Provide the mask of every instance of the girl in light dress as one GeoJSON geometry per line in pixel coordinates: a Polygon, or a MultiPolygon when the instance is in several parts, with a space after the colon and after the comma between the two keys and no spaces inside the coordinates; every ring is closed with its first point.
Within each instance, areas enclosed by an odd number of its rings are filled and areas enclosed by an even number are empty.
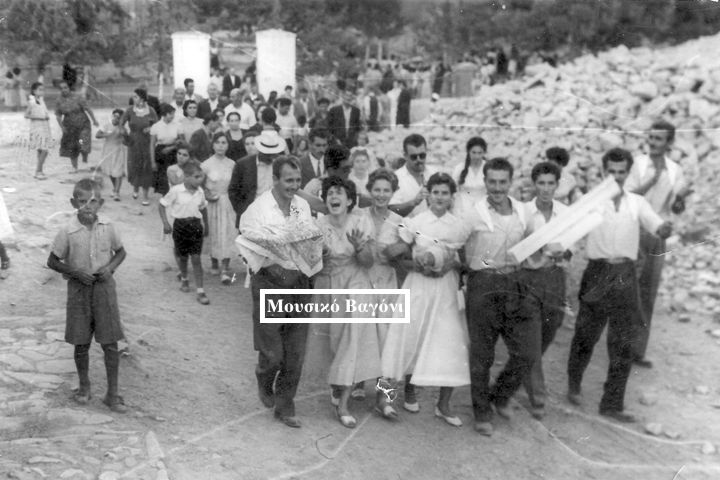
{"type": "Polygon", "coordinates": [[[208,203],[207,209],[209,237],[209,246],[211,261],[211,274],[220,274],[222,283],[228,285],[233,281],[229,267],[231,257],[238,256],[234,241],[239,234],[235,226],[236,216],[229,199],[228,190],[235,162],[226,156],[229,143],[225,132],[214,133],[212,140],[213,155],[202,163],[202,169],[206,176],[205,185],[205,192],[208,203]],[[222,270],[219,269],[219,260],[222,265],[222,270]]]}
{"type": "MultiPolygon", "coordinates": [[[[325,243],[322,271],[315,276],[314,289],[373,289],[368,269],[373,265],[373,226],[369,217],[352,211],[355,204],[356,195],[354,183],[334,176],[323,179],[321,196],[330,212],[317,220],[318,226],[324,231],[325,243]]],[[[308,339],[308,351],[318,357],[317,364],[329,366],[328,381],[332,388],[331,400],[341,425],[353,429],[357,424],[356,418],[350,414],[348,405],[353,385],[360,381],[375,379],[380,376],[380,340],[375,323],[332,323],[328,324],[313,324],[308,339]]],[[[322,303],[330,300],[323,295],[318,295],[315,300],[322,303]]],[[[382,399],[378,398],[378,408],[382,411],[383,406],[382,399]]]]}
{"type": "Polygon", "coordinates": [[[120,202],[120,190],[122,183],[122,179],[127,175],[127,147],[123,144],[127,137],[127,133],[125,129],[121,124],[121,119],[124,112],[120,109],[115,109],[112,113],[111,122],[100,129],[96,134],[96,138],[104,139],[101,161],[99,166],[102,172],[109,176],[113,187],[113,192],[110,197],[120,202]]]}
{"type": "Polygon", "coordinates": [[[453,171],[452,176],[456,183],[458,191],[455,197],[453,209],[453,213],[460,216],[486,195],[486,190],[484,182],[484,175],[483,168],[485,163],[487,151],[487,143],[480,137],[471,137],[466,144],[466,155],[465,162],[456,166],[453,171]]]}
{"type": "Polygon", "coordinates": [[[469,340],[465,320],[461,313],[457,297],[459,281],[457,250],[463,246],[470,233],[470,228],[449,211],[456,188],[455,183],[449,175],[437,172],[431,176],[427,184],[430,208],[413,218],[405,219],[399,228],[399,236],[408,248],[412,248],[412,269],[401,288],[410,290],[410,324],[397,323],[389,325],[382,352],[382,370],[385,377],[398,380],[406,376],[405,393],[403,408],[412,413],[418,412],[420,408],[413,385],[419,385],[440,387],[440,395],[435,407],[435,416],[454,426],[461,427],[462,421],[452,413],[449,403],[454,387],[470,384],[468,357],[469,340]]]}
{"type": "Polygon", "coordinates": [[[37,150],[37,163],[34,178],[41,180],[47,178],[43,172],[43,166],[49,151],[53,144],[49,122],[49,113],[44,101],[44,87],[40,82],[34,82],[31,87],[31,93],[28,98],[27,108],[24,117],[30,120],[28,148],[37,150]]]}

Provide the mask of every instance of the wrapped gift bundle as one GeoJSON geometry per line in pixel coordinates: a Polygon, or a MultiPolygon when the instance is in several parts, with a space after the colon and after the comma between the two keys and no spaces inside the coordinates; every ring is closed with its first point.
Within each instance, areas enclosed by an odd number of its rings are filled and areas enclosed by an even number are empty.
{"type": "Polygon", "coordinates": [[[265,225],[256,229],[247,229],[236,239],[236,244],[252,271],[257,272],[265,263],[266,258],[286,268],[296,268],[306,275],[311,276],[319,272],[322,268],[322,258],[323,236],[322,232],[314,223],[306,221],[290,221],[281,225],[265,225]]]}

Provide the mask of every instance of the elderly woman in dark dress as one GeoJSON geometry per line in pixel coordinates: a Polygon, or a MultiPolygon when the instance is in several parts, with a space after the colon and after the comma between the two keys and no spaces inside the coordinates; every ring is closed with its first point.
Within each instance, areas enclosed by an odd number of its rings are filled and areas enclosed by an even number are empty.
{"type": "Polygon", "coordinates": [[[147,91],[139,88],[134,90],[132,98],[134,103],[124,114],[121,120],[121,125],[128,124],[130,130],[127,162],[128,166],[128,180],[133,187],[133,198],[137,199],[141,187],[143,191],[143,206],[149,206],[149,189],[153,184],[155,171],[157,167],[150,154],[150,128],[158,119],[156,112],[147,105],[147,91]]]}
{"type": "Polygon", "coordinates": [[[60,156],[70,158],[74,174],[78,171],[78,156],[82,155],[83,163],[87,163],[87,159],[91,149],[91,119],[94,126],[98,127],[99,125],[92,111],[87,105],[85,100],[75,95],[70,89],[67,83],[63,81],[60,85],[61,94],[56,104],[55,115],[63,133],[60,144],[60,156]]]}

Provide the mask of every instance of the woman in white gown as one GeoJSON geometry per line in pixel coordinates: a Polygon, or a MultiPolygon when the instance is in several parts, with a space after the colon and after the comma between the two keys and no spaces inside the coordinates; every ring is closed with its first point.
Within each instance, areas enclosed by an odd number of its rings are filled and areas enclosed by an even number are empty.
{"type": "Polygon", "coordinates": [[[401,240],[412,248],[413,270],[408,275],[402,287],[410,290],[410,324],[390,324],[382,351],[383,376],[397,380],[406,376],[404,408],[413,413],[418,412],[420,408],[415,395],[414,385],[441,387],[434,414],[452,426],[462,426],[461,420],[451,412],[449,404],[453,388],[470,384],[468,357],[469,341],[465,321],[460,312],[457,296],[459,282],[457,250],[462,247],[470,233],[470,228],[457,217],[449,212],[456,186],[451,177],[443,173],[436,173],[427,181],[430,209],[410,219],[405,219],[398,229],[401,240]]]}
{"type": "Polygon", "coordinates": [[[456,183],[458,191],[455,197],[453,212],[455,215],[460,216],[469,208],[486,195],[486,190],[484,182],[484,174],[483,170],[486,159],[487,147],[485,140],[480,137],[471,137],[466,144],[466,155],[465,162],[458,165],[454,168],[452,176],[456,183]]]}

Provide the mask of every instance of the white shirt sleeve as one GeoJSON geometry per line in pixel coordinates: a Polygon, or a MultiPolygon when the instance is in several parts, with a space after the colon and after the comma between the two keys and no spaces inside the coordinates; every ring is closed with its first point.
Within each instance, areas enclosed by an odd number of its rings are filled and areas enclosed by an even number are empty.
{"type": "Polygon", "coordinates": [[[655,234],[660,226],[664,223],[663,219],[655,212],[650,204],[644,197],[636,196],[638,211],[638,215],[640,223],[648,232],[655,234]]]}

